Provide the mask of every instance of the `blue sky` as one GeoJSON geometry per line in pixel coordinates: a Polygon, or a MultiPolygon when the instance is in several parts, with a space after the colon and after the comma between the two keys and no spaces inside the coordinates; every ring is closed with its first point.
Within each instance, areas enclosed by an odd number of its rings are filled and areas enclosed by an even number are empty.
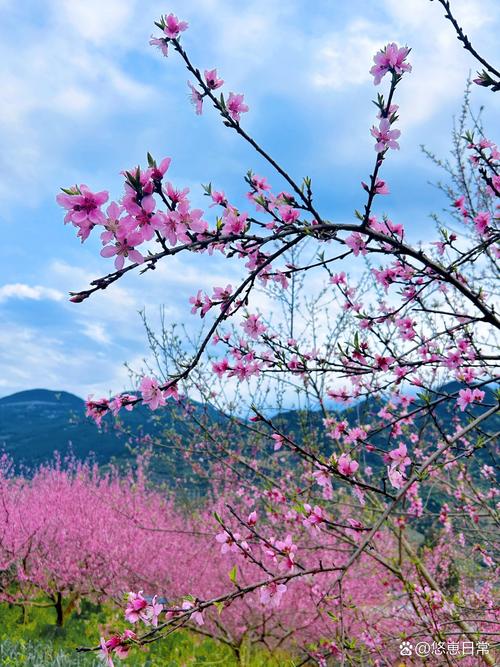
{"type": "MultiPolygon", "coordinates": [[[[126,360],[138,367],[146,351],[144,335],[137,311],[144,307],[154,317],[159,303],[166,304],[169,321],[199,324],[189,313],[187,299],[200,287],[222,284],[235,270],[221,261],[207,263],[204,258],[174,259],[142,278],[132,276],[81,305],[67,303],[67,291],[86,287],[89,281],[111,269],[110,261],[99,257],[99,236],[81,245],[54,201],[59,186],[85,182],[92,189],[109,189],[115,198],[122,192],[119,171],[144,161],[146,151],[174,159],[168,176],[178,185],[191,188],[192,201],[204,204],[199,183],[211,181],[235,198],[245,191],[241,179],[249,167],[267,177],[278,190],[283,184],[208,110],[201,118],[195,116],[187,100],[187,75],[173,54],[166,60],[148,44],[154,19],[170,10],[191,23],[183,39],[195,63],[202,68],[217,66],[230,91],[243,92],[251,109],[243,124],[295,177],[312,176],[318,205],[324,217],[346,220],[364,202],[359,180],[366,179],[373,163],[373,141],[369,134],[375,110],[370,101],[376,92],[368,72],[374,52],[389,40],[412,46],[413,73],[399,86],[401,152],[392,154],[384,173],[393,194],[383,199],[384,209],[393,219],[403,222],[415,238],[422,238],[431,227],[429,213],[443,208],[442,196],[427,183],[439,175],[419,151],[423,142],[441,155],[448,151],[452,115],[458,112],[467,75],[476,65],[458,43],[438,4],[424,0],[306,1],[252,0],[244,2],[215,0],[173,0],[170,5],[144,0],[0,0],[0,60],[1,86],[0,223],[2,231],[0,275],[0,395],[38,386],[72,391],[80,395],[122,390],[127,387],[126,360]]],[[[494,0],[454,0],[456,15],[485,55],[495,56],[500,23],[494,0]]],[[[475,106],[485,105],[486,124],[494,138],[500,102],[490,92],[476,87],[472,96],[475,106]]]]}

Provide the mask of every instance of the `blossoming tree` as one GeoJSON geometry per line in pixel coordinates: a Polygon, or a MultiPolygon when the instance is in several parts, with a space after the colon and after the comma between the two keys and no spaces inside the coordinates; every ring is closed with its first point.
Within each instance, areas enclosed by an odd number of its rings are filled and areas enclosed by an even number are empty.
{"type": "MultiPolygon", "coordinates": [[[[271,619],[311,581],[317,587],[313,614],[327,620],[328,639],[302,648],[308,660],[386,664],[381,656],[398,655],[398,640],[426,639],[449,665],[456,662],[446,643],[450,636],[474,643],[476,651],[468,664],[495,664],[485,640],[497,625],[491,596],[495,580],[496,470],[498,347],[499,318],[496,301],[500,231],[498,225],[500,150],[477,127],[458,136],[469,154],[466,166],[459,146],[454,185],[458,191],[448,222],[439,223],[435,240],[413,244],[404,226],[379,211],[379,199],[389,193],[390,184],[383,178],[384,163],[400,145],[398,87],[411,72],[410,49],[390,42],[375,55],[371,71],[375,85],[387,86],[375,99],[377,113],[370,131],[374,141],[374,164],[361,189],[365,200],[349,222],[332,221],[321,212],[310,177],[297,181],[242,126],[249,108],[242,94],[229,91],[215,69],[199,70],[182,44],[188,24],[170,13],[156,22],[160,33],[150,41],[167,57],[176,52],[191,75],[190,96],[198,116],[211,104],[224,123],[264,159],[281,188],[275,191],[267,177],[246,173],[248,210],[242,210],[212,183],[204,187],[210,204],[206,211],[192,207],[187,190],[166,180],[171,158],[156,160],[148,153],[146,166],[124,171],[124,196],[108,205],[109,193],[91,191],[85,184],[64,189],[58,200],[82,241],[99,230],[104,258],[114,258],[115,271],[93,281],[88,289],[70,294],[76,304],[109,287],[133,270],[146,273],[175,254],[219,255],[239,264],[242,278],[237,285],[202,286],[190,300],[191,312],[209,323],[197,349],[162,380],[148,374],[140,379],[136,393],[87,401],[88,412],[99,424],[105,415],[143,403],[157,411],[169,401],[183,401],[183,391],[206,385],[199,372],[212,341],[219,352],[210,364],[215,382],[282,382],[314,402],[326,433],[324,444],[304,437],[254,404],[251,420],[239,425],[247,431],[249,447],[240,451],[209,425],[200,425],[222,478],[243,467],[247,474],[240,495],[248,499],[249,513],[242,513],[241,502],[224,494],[227,503],[214,511],[220,530],[212,546],[233,559],[228,564],[228,587],[225,591],[187,590],[183,593],[153,590],[149,599],[136,592],[130,595],[125,617],[135,625],[146,623],[145,632],[131,631],[102,640],[101,649],[111,665],[114,654],[124,658],[133,644],[145,645],[184,625],[220,624],[238,602],[267,608],[271,619]],[[336,337],[307,330],[297,337],[266,318],[255,306],[258,287],[287,295],[299,279],[312,286],[323,276],[327,296],[334,294],[343,322],[336,337]],[[362,637],[356,630],[350,609],[358,604],[359,622],[364,612],[351,574],[367,562],[385,571],[394,594],[390,613],[400,624],[391,637],[385,624],[370,617],[362,637]],[[437,535],[431,544],[419,545],[415,532],[433,530],[437,535]],[[462,551],[467,553],[473,572],[457,575],[462,551]],[[357,266],[370,270],[362,285],[350,278],[357,266]],[[342,417],[334,407],[340,402],[352,407],[342,417]],[[316,257],[302,262],[304,246],[316,257]],[[155,595],[166,596],[168,604],[159,603],[155,595]],[[449,546],[453,534],[460,548],[449,546]]],[[[440,1],[462,44],[485,68],[475,83],[498,90],[498,72],[474,50],[444,0],[440,1]]]]}

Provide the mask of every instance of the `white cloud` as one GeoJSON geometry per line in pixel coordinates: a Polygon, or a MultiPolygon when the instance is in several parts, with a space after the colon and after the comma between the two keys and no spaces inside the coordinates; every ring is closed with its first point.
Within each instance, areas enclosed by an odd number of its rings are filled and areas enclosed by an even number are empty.
{"type": "MultiPolygon", "coordinates": [[[[248,91],[253,113],[247,120],[254,123],[265,110],[267,95],[278,93],[313,111],[320,102],[336,105],[338,114],[346,102],[356,117],[359,105],[343,99],[326,100],[324,91],[346,92],[365,83],[369,92],[363,109],[370,109],[370,77],[368,73],[374,51],[385,42],[393,39],[413,45],[414,75],[401,88],[400,102],[406,102],[405,123],[420,125],[431,120],[445,101],[458,98],[469,67],[476,65],[458,44],[451,25],[445,20],[440,6],[420,0],[381,0],[376,12],[365,11],[363,17],[355,2],[349,9],[334,3],[327,9],[307,9],[298,1],[256,0],[244,3],[215,0],[172,0],[171,9],[192,23],[185,38],[202,66],[220,65],[229,87],[248,91]]],[[[14,32],[4,29],[0,49],[3,103],[0,109],[0,131],[6,140],[3,149],[0,194],[7,198],[37,199],[55,164],[63,165],[74,140],[76,119],[81,123],[76,133],[80,140],[93,141],[94,124],[119,111],[138,109],[149,101],[162,99],[165,126],[177,109],[165,103],[166,88],[130,67],[130,62],[143,55],[157,57],[146,43],[154,21],[163,9],[151,0],[85,0],[48,0],[44,9],[42,28],[27,20],[14,32]],[[28,192],[18,185],[30,183],[28,192]]],[[[485,45],[493,45],[496,34],[494,4],[491,0],[456,0],[453,7],[462,25],[485,45]]],[[[165,66],[165,77],[172,69],[173,56],[165,66]]]]}
{"type": "MultiPolygon", "coordinates": [[[[405,29],[416,30],[423,28],[427,31],[435,32],[449,30],[454,36],[454,28],[445,20],[443,8],[437,3],[433,5],[416,0],[407,0],[403,3],[398,0],[384,0],[384,4],[392,20],[405,29]]],[[[453,0],[452,11],[455,17],[466,32],[480,28],[485,25],[493,22],[494,6],[489,0],[453,0]]]]}
{"type": "Polygon", "coordinates": [[[5,302],[11,299],[27,299],[39,301],[40,300],[45,300],[60,301],[64,299],[64,294],[58,290],[48,287],[38,285],[32,286],[21,283],[14,283],[0,286],[0,303],[5,302]]]}
{"type": "MultiPolygon", "coordinates": [[[[75,140],[75,121],[87,126],[87,141],[93,133],[92,125],[119,110],[135,109],[149,97],[151,87],[131,75],[119,61],[121,51],[112,48],[112,35],[116,35],[123,41],[127,23],[132,20],[133,4],[125,2],[72,2],[53,0],[48,2],[43,14],[43,29],[28,20],[22,20],[14,32],[3,28],[0,43],[0,74],[2,81],[2,104],[0,108],[0,132],[3,138],[2,155],[0,159],[0,197],[33,205],[43,195],[57,164],[65,161],[65,156],[75,140]]],[[[16,21],[15,14],[10,20],[16,21]]]]}
{"type": "MultiPolygon", "coordinates": [[[[413,66],[413,72],[400,84],[397,94],[397,100],[401,108],[401,122],[405,128],[417,126],[422,137],[422,126],[431,121],[449,102],[455,100],[457,110],[468,71],[479,67],[472,57],[462,48],[450,23],[444,18],[442,8],[436,3],[423,2],[419,0],[383,0],[378,18],[371,20],[355,18],[340,30],[321,36],[319,52],[313,64],[312,79],[316,86],[328,89],[349,91],[352,87],[373,81],[368,72],[375,52],[390,40],[413,47],[409,58],[413,66]]],[[[494,20],[495,12],[490,2],[482,0],[458,0],[453,7],[453,11],[466,31],[475,31],[477,37],[487,44],[495,33],[494,20]]],[[[365,108],[369,108],[368,96],[365,102],[365,108]]],[[[374,96],[372,85],[370,94],[374,96]]]]}
{"type": "Polygon", "coordinates": [[[380,47],[380,28],[365,20],[357,19],[348,25],[345,30],[332,33],[321,40],[320,47],[316,51],[314,69],[312,76],[313,84],[320,88],[330,88],[334,90],[340,90],[350,86],[370,82],[369,68],[373,55],[380,47]]]}
{"type": "Polygon", "coordinates": [[[56,390],[67,390],[83,397],[90,393],[102,395],[106,395],[129,387],[128,373],[125,368],[110,357],[90,349],[80,348],[76,351],[68,348],[67,342],[57,337],[45,334],[39,329],[7,323],[0,329],[0,365],[2,372],[0,379],[0,388],[3,395],[26,389],[41,387],[56,390]],[[15,340],[15,353],[13,346],[15,340]]]}
{"type": "Polygon", "coordinates": [[[85,39],[92,43],[103,44],[116,41],[122,38],[124,33],[127,29],[137,3],[124,0],[107,0],[103,2],[99,0],[85,0],[85,2],[79,2],[72,0],[54,0],[54,10],[62,29],[70,28],[85,39]]]}
{"type": "MultiPolygon", "coordinates": [[[[356,3],[327,3],[328,9],[293,1],[253,0],[243,3],[218,0],[172,0],[169,8],[192,23],[184,38],[200,67],[217,65],[230,90],[244,91],[252,110],[244,122],[267,134],[265,144],[274,142],[280,154],[293,151],[291,170],[308,169],[304,162],[313,157],[313,170],[326,161],[337,160],[344,172],[374,155],[369,130],[375,111],[369,100],[376,94],[369,72],[373,52],[392,39],[411,45],[414,71],[400,86],[402,142],[401,159],[414,160],[414,153],[405,153],[405,144],[427,142],[436,135],[435,121],[445,104],[458,109],[465,75],[475,64],[456,39],[439,6],[422,0],[383,0],[366,4],[371,11],[364,12],[356,3]],[[300,118],[295,131],[280,138],[281,127],[269,128],[265,116],[291,118],[300,118]],[[304,142],[308,129],[299,125],[308,121],[312,129],[304,142]]],[[[193,128],[198,121],[218,138],[208,157],[197,144],[180,167],[191,182],[196,178],[192,172],[219,168],[226,181],[247,167],[247,154],[223,149],[234,137],[209,114],[197,120],[186,103],[180,110],[171,100],[185,102],[185,75],[173,53],[167,62],[146,45],[155,19],[165,8],[152,0],[47,0],[42,11],[33,0],[35,18],[24,20],[15,32],[1,27],[0,64],[3,103],[0,107],[0,132],[4,140],[0,162],[0,197],[29,204],[53,196],[54,181],[85,182],[89,173],[97,186],[108,158],[97,149],[95,167],[85,155],[108,140],[107,128],[117,136],[117,149],[132,145],[126,159],[136,159],[137,144],[145,151],[155,142],[163,147],[189,140],[177,128],[193,128]],[[137,119],[137,128],[121,126],[119,112],[137,119]],[[176,124],[179,113],[189,118],[185,125],[176,124]],[[156,79],[150,72],[162,71],[156,79]]],[[[85,270],[70,260],[52,262],[44,273],[43,285],[31,285],[26,277],[0,287],[0,302],[11,298],[59,301],[64,329],[57,340],[36,326],[20,334],[19,351],[27,356],[18,369],[11,358],[9,368],[16,386],[36,386],[38,373],[49,385],[80,392],[117,390],[127,384],[119,363],[136,356],[145,345],[144,332],[136,312],[144,306],[154,317],[159,303],[166,304],[169,322],[185,322],[195,329],[200,320],[189,316],[188,297],[197,290],[236,281],[242,266],[222,259],[195,257],[169,258],[142,277],[129,276],[81,304],[68,304],[66,292],[86,288],[91,280],[112,269],[85,245],[80,258],[85,270]],[[83,346],[77,360],[65,351],[76,341],[83,346]],[[99,346],[105,346],[110,360],[105,360],[99,346]]],[[[454,0],[458,18],[474,39],[481,35],[480,46],[491,47],[497,33],[492,0],[454,0]]],[[[264,311],[270,306],[260,294],[255,300],[264,311]]],[[[15,3],[0,0],[7,11],[17,11],[15,3]]],[[[6,216],[16,219],[17,205],[6,216]]],[[[62,241],[59,254],[71,247],[62,241]]],[[[107,184],[115,176],[106,173],[107,184]]],[[[490,105],[498,104],[490,94],[490,105]]]]}
{"type": "Polygon", "coordinates": [[[83,334],[92,340],[100,344],[109,345],[111,341],[111,339],[105,328],[103,324],[96,322],[83,322],[83,334]]]}

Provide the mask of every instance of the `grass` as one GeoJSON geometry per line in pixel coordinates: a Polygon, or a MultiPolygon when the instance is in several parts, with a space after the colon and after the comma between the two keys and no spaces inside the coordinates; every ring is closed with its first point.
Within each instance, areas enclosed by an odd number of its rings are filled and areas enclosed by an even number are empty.
{"type": "MultiPolygon", "coordinates": [[[[43,608],[29,608],[24,618],[20,608],[0,603],[0,666],[23,667],[102,667],[103,663],[96,654],[82,654],[75,651],[76,646],[96,646],[100,632],[107,625],[121,629],[123,625],[115,611],[111,608],[94,605],[84,600],[79,614],[73,614],[62,628],[55,626],[54,610],[43,608]]],[[[193,666],[254,667],[293,667],[295,663],[290,657],[283,654],[271,655],[265,651],[248,646],[242,648],[239,661],[230,648],[212,639],[184,630],[176,633],[152,645],[147,651],[133,650],[124,664],[133,667],[189,667],[193,666]]]]}

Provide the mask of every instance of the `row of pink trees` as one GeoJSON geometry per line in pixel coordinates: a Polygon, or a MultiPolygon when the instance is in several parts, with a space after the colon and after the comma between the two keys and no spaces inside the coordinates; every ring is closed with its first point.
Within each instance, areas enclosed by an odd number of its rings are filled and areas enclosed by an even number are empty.
{"type": "MultiPolygon", "coordinates": [[[[0,472],[1,509],[0,514],[0,563],[2,599],[23,606],[54,606],[58,624],[62,625],[65,619],[85,596],[97,601],[120,598],[131,579],[138,585],[155,579],[147,557],[156,536],[142,529],[138,519],[150,516],[150,525],[156,526],[159,520],[170,514],[171,504],[146,490],[142,466],[136,474],[130,473],[120,478],[116,472],[101,476],[97,468],[71,460],[38,469],[31,479],[13,475],[11,461],[4,455],[0,472]]],[[[179,527],[179,518],[172,513],[171,525],[179,527]]]]}
{"type": "MultiPolygon", "coordinates": [[[[305,522],[300,515],[279,516],[285,509],[276,501],[265,514],[256,511],[236,480],[225,479],[226,492],[245,521],[246,558],[240,559],[238,541],[242,536],[222,529],[214,518],[226,506],[222,488],[215,489],[218,500],[191,515],[175,506],[164,494],[147,488],[144,461],[140,461],[136,472],[100,474],[96,467],[71,461],[42,467],[29,479],[13,475],[9,460],[4,456],[0,476],[0,599],[22,607],[54,607],[57,625],[62,625],[83,599],[120,604],[130,588],[142,591],[162,591],[162,600],[135,594],[131,598],[144,604],[129,605],[128,620],[144,620],[149,625],[157,623],[148,609],[165,610],[172,618],[192,608],[198,600],[224,596],[228,583],[250,587],[262,569],[288,574],[317,568],[316,550],[321,546],[322,554],[338,554],[340,564],[347,556],[343,544],[333,532],[320,534],[314,522],[305,522]],[[283,521],[287,527],[287,536],[281,543],[270,532],[283,521]],[[265,523],[269,536],[263,544],[256,539],[258,525],[265,523]],[[220,559],[209,556],[217,543],[224,555],[220,559]]],[[[324,645],[337,619],[335,610],[339,609],[352,642],[374,644],[377,636],[397,637],[399,631],[415,629],[409,616],[397,630],[392,617],[404,604],[401,581],[376,558],[364,557],[347,577],[349,610],[340,608],[332,576],[301,578],[282,600],[283,585],[257,587],[253,595],[222,602],[219,615],[196,614],[192,619],[195,631],[212,636],[229,645],[237,656],[245,642],[260,643],[271,650],[281,647],[296,651],[324,645]]],[[[349,527],[350,541],[355,543],[360,534],[359,529],[349,527]]],[[[379,548],[390,555],[391,548],[386,535],[379,548]]],[[[328,651],[339,652],[335,642],[328,642],[328,651]]]]}
{"type": "MultiPolygon", "coordinates": [[[[473,118],[473,131],[456,133],[457,170],[451,172],[450,194],[458,190],[448,221],[438,221],[436,238],[415,244],[403,226],[379,210],[379,198],[391,192],[381,170],[401,136],[397,89],[411,70],[408,48],[391,43],[376,53],[371,71],[375,84],[388,86],[375,100],[377,110],[371,130],[375,153],[374,165],[360,192],[366,191],[364,203],[348,223],[328,219],[315,199],[311,178],[297,182],[240,124],[249,109],[242,94],[223,92],[224,82],[214,69],[202,71],[194,65],[180,40],[188,25],[171,14],[157,21],[161,34],[151,40],[166,57],[176,51],[192,77],[189,90],[198,115],[210,103],[224,121],[266,161],[280,183],[276,191],[265,177],[247,173],[247,205],[243,208],[211,184],[204,189],[210,202],[207,212],[192,207],[186,190],[167,181],[170,158],[126,171],[123,197],[103,208],[110,195],[81,185],[66,189],[58,199],[83,242],[95,228],[101,232],[102,257],[114,257],[116,271],[94,281],[88,289],[71,295],[79,303],[137,269],[144,273],[176,253],[217,254],[242,267],[239,284],[204,286],[190,299],[192,312],[209,323],[192,356],[187,351],[163,376],[143,375],[135,393],[88,401],[88,411],[97,421],[142,402],[154,410],[194,389],[208,399],[236,383],[265,398],[262,405],[252,400],[252,418],[242,426],[249,432],[250,450],[206,424],[197,424],[204,436],[185,456],[201,451],[214,458],[213,479],[231,480],[224,507],[216,508],[222,547],[236,561],[227,590],[212,593],[200,587],[180,608],[159,607],[138,595],[130,599],[126,616],[133,621],[162,618],[153,629],[102,640],[104,654],[126,656],[132,644],[145,645],[190,622],[227,617],[236,603],[268,605],[273,623],[289,603],[305,599],[300,586],[318,587],[306,620],[317,619],[329,625],[325,644],[306,650],[310,660],[391,664],[401,649],[411,656],[414,641],[430,645],[436,660],[456,665],[460,642],[474,651],[459,664],[495,663],[486,641],[498,628],[491,591],[496,580],[495,564],[498,490],[495,485],[498,396],[498,317],[496,300],[499,249],[500,152],[473,118]],[[270,399],[291,389],[301,406],[318,408],[327,434],[328,446],[269,416],[270,399]],[[263,287],[289,306],[289,328],[256,308],[258,289],[263,287]],[[392,596],[389,610],[366,593],[382,581],[377,569],[358,575],[363,567],[383,568],[392,596]],[[306,293],[316,290],[323,277],[323,287],[307,318],[301,317],[295,288],[301,284],[306,293]],[[219,351],[211,363],[211,381],[202,364],[213,341],[219,351]],[[338,402],[354,406],[345,419],[331,408],[338,402]],[[352,616],[359,620],[366,614],[366,633],[361,636],[352,616]],[[244,496],[252,510],[248,515],[238,506],[244,496]],[[234,494],[233,474],[241,482],[241,493],[234,494]],[[373,618],[377,613],[392,622],[392,628],[373,618]],[[350,277],[367,269],[363,283],[350,277]],[[357,592],[361,581],[368,611],[357,592]],[[396,637],[406,642],[400,650],[396,637]]],[[[475,82],[496,90],[498,72],[477,54],[452,15],[448,1],[440,0],[466,49],[486,68],[475,82]]],[[[160,569],[163,555],[153,554],[153,560],[160,569]]]]}

